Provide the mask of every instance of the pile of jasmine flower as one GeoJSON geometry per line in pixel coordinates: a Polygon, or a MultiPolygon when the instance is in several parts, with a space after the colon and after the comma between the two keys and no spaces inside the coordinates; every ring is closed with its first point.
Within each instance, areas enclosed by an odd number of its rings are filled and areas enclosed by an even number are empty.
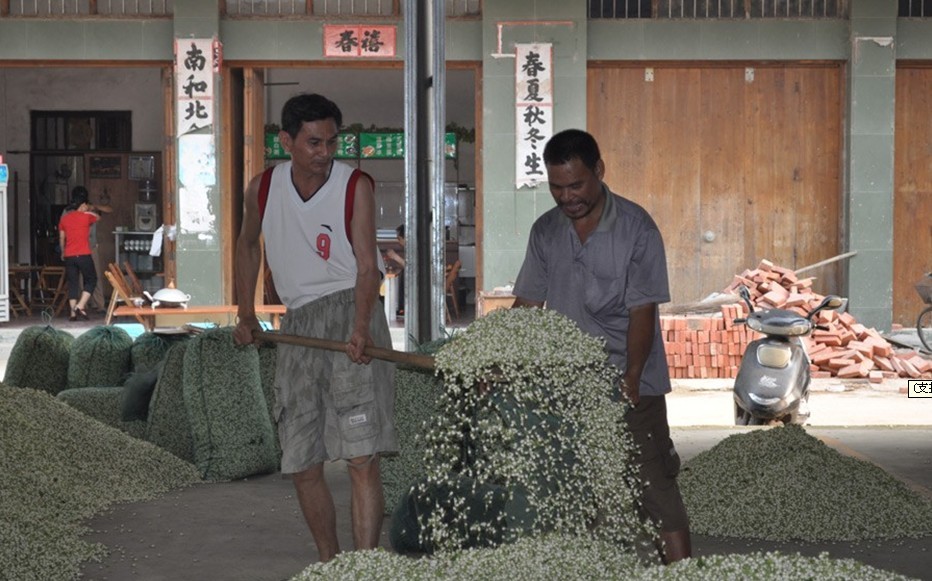
{"type": "Polygon", "coordinates": [[[291,581],[310,581],[321,579],[332,581],[402,579],[409,581],[459,580],[466,581],[507,579],[511,581],[558,579],[569,581],[597,579],[629,579],[633,581],[720,581],[724,579],[756,580],[809,579],[840,581],[906,581],[906,577],[871,567],[850,559],[831,559],[824,553],[817,557],[807,557],[796,554],[787,555],[775,552],[740,555],[714,555],[683,560],[667,566],[641,564],[632,554],[623,552],[611,543],[590,537],[548,536],[521,539],[512,544],[490,549],[477,549],[444,553],[428,558],[415,559],[387,552],[381,549],[343,553],[328,563],[311,565],[291,581]]]}
{"type": "Polygon", "coordinates": [[[630,460],[635,446],[623,423],[626,404],[612,402],[618,372],[608,365],[603,341],[583,333],[572,321],[554,311],[528,308],[495,311],[475,322],[436,352],[436,368],[445,381],[434,420],[423,436],[426,479],[414,487],[416,493],[430,498],[430,508],[419,515],[421,545],[432,550],[453,550],[471,546],[491,546],[523,536],[551,532],[576,535],[595,535],[633,550],[656,540],[656,531],[639,517],[641,483],[630,460]]]}
{"type": "Polygon", "coordinates": [[[83,561],[100,557],[107,552],[103,545],[84,542],[79,538],[87,529],[80,523],[112,503],[150,499],[169,490],[189,485],[200,480],[194,466],[153,445],[134,438],[87,416],[43,391],[0,385],[0,541],[0,579],[23,580],[32,579],[48,581],[73,579],[83,561]]]}
{"type": "Polygon", "coordinates": [[[733,435],[687,462],[680,475],[679,482],[694,533],[765,540],[846,541],[916,537],[932,534],[932,503],[911,490],[876,465],[843,455],[806,433],[804,427],[791,425],[733,435]]]}

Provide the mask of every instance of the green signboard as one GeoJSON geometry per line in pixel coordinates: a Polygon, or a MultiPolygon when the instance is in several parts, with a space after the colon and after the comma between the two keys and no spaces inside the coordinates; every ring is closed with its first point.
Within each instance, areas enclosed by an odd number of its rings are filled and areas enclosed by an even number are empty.
{"type": "Polygon", "coordinates": [[[370,158],[377,159],[398,159],[404,157],[405,150],[404,133],[361,133],[359,137],[360,143],[360,157],[366,159],[370,158]]]}
{"type": "MultiPolygon", "coordinates": [[[[391,133],[382,133],[342,133],[338,135],[338,141],[335,158],[342,159],[404,159],[404,133],[399,132],[391,133]]],[[[289,159],[290,155],[284,150],[280,142],[278,133],[266,133],[265,138],[265,153],[266,159],[289,159]]],[[[455,133],[445,133],[444,156],[449,159],[456,159],[457,145],[455,133]]]]}
{"type": "Polygon", "coordinates": [[[265,155],[266,159],[288,159],[291,157],[282,147],[278,133],[265,133],[265,155]]]}
{"type": "Polygon", "coordinates": [[[359,157],[359,144],[357,134],[353,133],[342,133],[338,135],[337,150],[335,154],[335,158],[346,159],[355,159],[359,157]]]}
{"type": "Polygon", "coordinates": [[[456,135],[453,133],[445,133],[445,143],[444,150],[445,158],[450,159],[456,159],[457,153],[457,146],[456,135]]]}

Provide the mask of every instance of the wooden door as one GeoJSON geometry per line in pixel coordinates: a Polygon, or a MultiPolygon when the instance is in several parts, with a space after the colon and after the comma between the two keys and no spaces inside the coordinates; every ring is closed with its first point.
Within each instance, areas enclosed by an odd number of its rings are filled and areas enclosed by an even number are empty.
{"type": "MultiPolygon", "coordinates": [[[[232,76],[238,80],[231,92],[230,102],[235,104],[230,114],[240,120],[236,134],[242,137],[230,148],[236,152],[230,164],[231,196],[229,196],[231,221],[227,228],[230,235],[225,237],[229,242],[229,254],[231,263],[230,280],[235,276],[233,260],[233,254],[242,222],[243,208],[243,195],[252,177],[265,170],[265,76],[262,68],[254,67],[245,67],[241,69],[234,69],[232,76]]],[[[254,302],[261,305],[264,301],[265,285],[265,266],[264,255],[258,277],[254,302]]],[[[238,303],[240,297],[230,297],[238,303]]]]}
{"type": "MultiPolygon", "coordinates": [[[[588,129],[598,139],[606,165],[606,183],[616,192],[644,206],[658,223],[665,240],[673,303],[693,302],[726,287],[735,275],[766,258],[785,267],[800,268],[838,254],[840,243],[841,68],[837,65],[748,67],[741,65],[644,67],[611,63],[591,65],[588,80],[588,129]]],[[[839,291],[837,264],[812,273],[817,279],[815,289],[823,293],[839,291]]]]}
{"type": "Polygon", "coordinates": [[[932,271],[932,162],[932,80],[932,65],[898,64],[896,78],[894,198],[893,321],[910,327],[915,326],[917,317],[924,305],[913,285],[926,273],[932,271]]]}

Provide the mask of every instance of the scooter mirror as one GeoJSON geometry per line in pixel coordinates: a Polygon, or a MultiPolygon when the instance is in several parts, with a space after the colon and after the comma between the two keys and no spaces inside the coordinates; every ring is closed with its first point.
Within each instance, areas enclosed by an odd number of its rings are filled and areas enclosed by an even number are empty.
{"type": "Polygon", "coordinates": [[[825,308],[832,309],[837,309],[844,304],[844,300],[840,297],[832,295],[827,296],[824,302],[826,303],[825,308]]]}
{"type": "Polygon", "coordinates": [[[813,316],[822,310],[829,309],[833,310],[843,306],[846,302],[846,300],[835,295],[826,295],[823,299],[806,317],[811,320],[813,316]]]}
{"type": "Polygon", "coordinates": [[[746,285],[742,285],[738,287],[738,293],[739,295],[747,305],[749,313],[754,312],[754,308],[751,300],[751,296],[749,290],[746,285]]]}

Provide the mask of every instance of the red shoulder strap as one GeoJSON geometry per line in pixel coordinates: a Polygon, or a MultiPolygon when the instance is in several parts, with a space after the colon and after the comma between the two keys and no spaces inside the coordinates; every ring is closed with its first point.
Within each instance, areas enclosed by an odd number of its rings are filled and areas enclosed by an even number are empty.
{"type": "Polygon", "coordinates": [[[374,189],[375,183],[372,177],[368,174],[358,169],[354,169],[348,182],[345,199],[345,231],[350,242],[352,245],[352,234],[351,227],[356,189],[356,185],[360,177],[366,177],[374,189]]]}
{"type": "Polygon", "coordinates": [[[260,219],[260,225],[264,217],[264,213],[266,208],[272,175],[275,166],[273,166],[268,168],[263,172],[260,183],[258,195],[258,200],[260,219]]]}

